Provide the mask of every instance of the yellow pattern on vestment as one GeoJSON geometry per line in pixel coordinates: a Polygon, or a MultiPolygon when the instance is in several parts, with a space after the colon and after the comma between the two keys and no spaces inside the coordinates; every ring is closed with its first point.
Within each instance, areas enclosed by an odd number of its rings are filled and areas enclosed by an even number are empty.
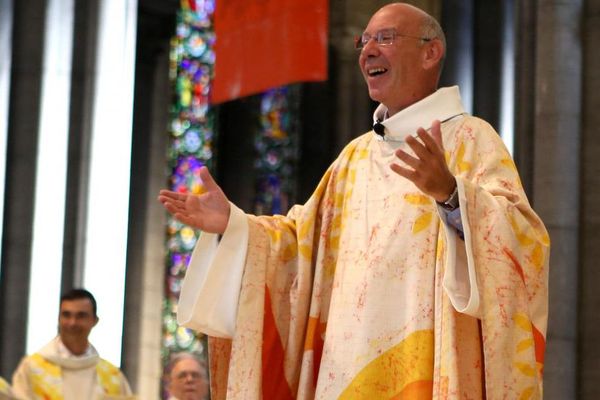
{"type": "Polygon", "coordinates": [[[412,332],[407,338],[372,361],[358,374],[344,391],[338,399],[343,400],[383,398],[393,398],[401,393],[411,384],[418,382],[429,382],[430,387],[433,379],[433,330],[412,332]]]}
{"type": "MultiPolygon", "coordinates": [[[[62,375],[60,366],[47,360],[39,354],[30,355],[30,367],[32,371],[30,375],[32,391],[37,398],[47,400],[63,400],[62,385],[62,375]]],[[[113,395],[117,395],[121,394],[121,385],[120,370],[106,360],[100,359],[96,365],[96,371],[98,380],[105,394],[113,395]]]]}
{"type": "Polygon", "coordinates": [[[9,384],[6,380],[1,377],[0,378],[0,394],[4,395],[7,399],[9,397],[7,396],[12,396],[12,392],[9,384]]]}

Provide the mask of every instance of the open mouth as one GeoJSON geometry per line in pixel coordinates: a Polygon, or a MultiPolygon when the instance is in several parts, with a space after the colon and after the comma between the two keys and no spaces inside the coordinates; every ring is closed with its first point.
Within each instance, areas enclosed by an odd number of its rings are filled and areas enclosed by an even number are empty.
{"type": "Polygon", "coordinates": [[[367,70],[368,76],[373,77],[383,74],[388,71],[387,70],[386,68],[378,67],[376,68],[371,68],[367,70]]]}

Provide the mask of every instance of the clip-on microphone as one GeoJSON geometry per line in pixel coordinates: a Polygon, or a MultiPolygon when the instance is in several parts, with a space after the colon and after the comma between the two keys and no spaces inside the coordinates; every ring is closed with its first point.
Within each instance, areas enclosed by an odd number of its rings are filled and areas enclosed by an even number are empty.
{"type": "Polygon", "coordinates": [[[377,135],[381,136],[383,138],[385,134],[385,128],[384,126],[379,119],[373,124],[373,129],[377,135]]]}

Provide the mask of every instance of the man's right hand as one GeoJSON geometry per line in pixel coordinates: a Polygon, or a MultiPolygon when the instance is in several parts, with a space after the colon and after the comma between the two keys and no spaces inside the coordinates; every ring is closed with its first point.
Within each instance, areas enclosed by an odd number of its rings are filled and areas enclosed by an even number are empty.
{"type": "Polygon", "coordinates": [[[217,185],[206,167],[202,167],[200,171],[200,177],[202,181],[204,190],[202,194],[197,195],[189,193],[180,193],[162,189],[159,193],[158,199],[163,205],[175,218],[183,223],[210,233],[223,234],[227,226],[230,213],[230,204],[227,198],[219,186],[217,185]]]}

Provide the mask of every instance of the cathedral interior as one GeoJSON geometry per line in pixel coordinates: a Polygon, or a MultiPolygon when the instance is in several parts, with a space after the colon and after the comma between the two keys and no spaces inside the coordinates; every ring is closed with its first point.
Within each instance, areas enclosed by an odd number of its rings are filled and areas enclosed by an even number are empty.
{"type": "MultiPolygon", "coordinates": [[[[72,1],[72,29],[67,71],[57,71],[69,84],[64,95],[47,85],[51,16],[58,0],[0,0],[0,133],[4,135],[2,211],[0,297],[0,376],[9,379],[20,359],[30,350],[30,319],[36,305],[66,289],[84,285],[99,293],[100,311],[105,297],[120,297],[114,308],[123,308],[116,321],[119,331],[105,334],[118,340],[116,358],[140,399],[159,399],[165,354],[177,348],[205,352],[205,339],[177,327],[173,317],[183,269],[174,245],[188,252],[195,233],[180,230],[177,241],[168,235],[183,228],[171,222],[156,198],[159,190],[185,176],[176,175],[172,116],[178,89],[173,78],[174,47],[180,0],[98,0],[72,1]],[[97,39],[112,32],[103,26],[105,10],[124,6],[130,24],[121,29],[130,39],[115,41],[131,53],[130,70],[121,82],[129,84],[129,94],[105,91],[95,82],[103,76],[104,49],[97,39]],[[40,157],[46,145],[63,139],[64,187],[60,204],[40,224],[61,227],[56,233],[36,234],[40,198],[49,204],[55,187],[39,186],[46,166],[57,162],[40,157]],[[105,256],[110,241],[89,231],[93,214],[124,230],[119,262],[105,256]],[[110,162],[120,166],[114,171],[106,165],[101,166],[110,187],[94,197],[95,145],[103,135],[108,141],[110,162]],[[64,115],[65,136],[44,138],[45,113],[62,98],[68,99],[64,115]],[[54,251],[47,247],[39,257],[34,251],[39,242],[53,243],[58,254],[55,293],[45,292],[46,272],[36,272],[35,265],[51,265],[54,251]],[[99,114],[95,98],[109,95],[108,108],[118,114],[127,107],[132,109],[122,120],[99,114]],[[125,202],[121,212],[111,200],[122,197],[125,202]],[[109,265],[122,263],[123,269],[112,273],[109,265]],[[97,263],[98,276],[86,273],[97,263]],[[121,222],[109,222],[122,213],[121,222]],[[96,253],[87,247],[96,241],[96,253]],[[131,99],[129,106],[120,97],[131,99]]],[[[548,399],[600,399],[600,332],[599,247],[600,217],[600,163],[600,135],[594,133],[600,124],[600,53],[593,50],[600,41],[600,0],[414,0],[410,2],[438,18],[447,36],[447,57],[439,86],[459,85],[469,112],[490,122],[510,148],[530,202],[545,224],[551,237],[549,317],[544,368],[544,397],[548,399]]],[[[348,141],[372,129],[372,114],[377,104],[370,100],[358,64],[352,38],[361,33],[373,13],[388,2],[376,0],[328,0],[327,80],[291,83],[271,97],[258,93],[210,106],[210,134],[200,135],[196,147],[231,201],[249,213],[285,213],[291,205],[305,202],[334,158],[348,141]],[[268,141],[259,146],[261,128],[273,118],[284,118],[287,141],[282,146],[268,141]],[[264,115],[265,101],[276,103],[284,95],[284,109],[264,115]],[[277,182],[264,178],[264,167],[282,174],[277,182]]],[[[55,322],[51,322],[43,337],[52,337],[55,322]]],[[[110,307],[105,307],[100,320],[114,313],[110,307]]],[[[191,160],[184,168],[196,168],[191,160]]]]}

